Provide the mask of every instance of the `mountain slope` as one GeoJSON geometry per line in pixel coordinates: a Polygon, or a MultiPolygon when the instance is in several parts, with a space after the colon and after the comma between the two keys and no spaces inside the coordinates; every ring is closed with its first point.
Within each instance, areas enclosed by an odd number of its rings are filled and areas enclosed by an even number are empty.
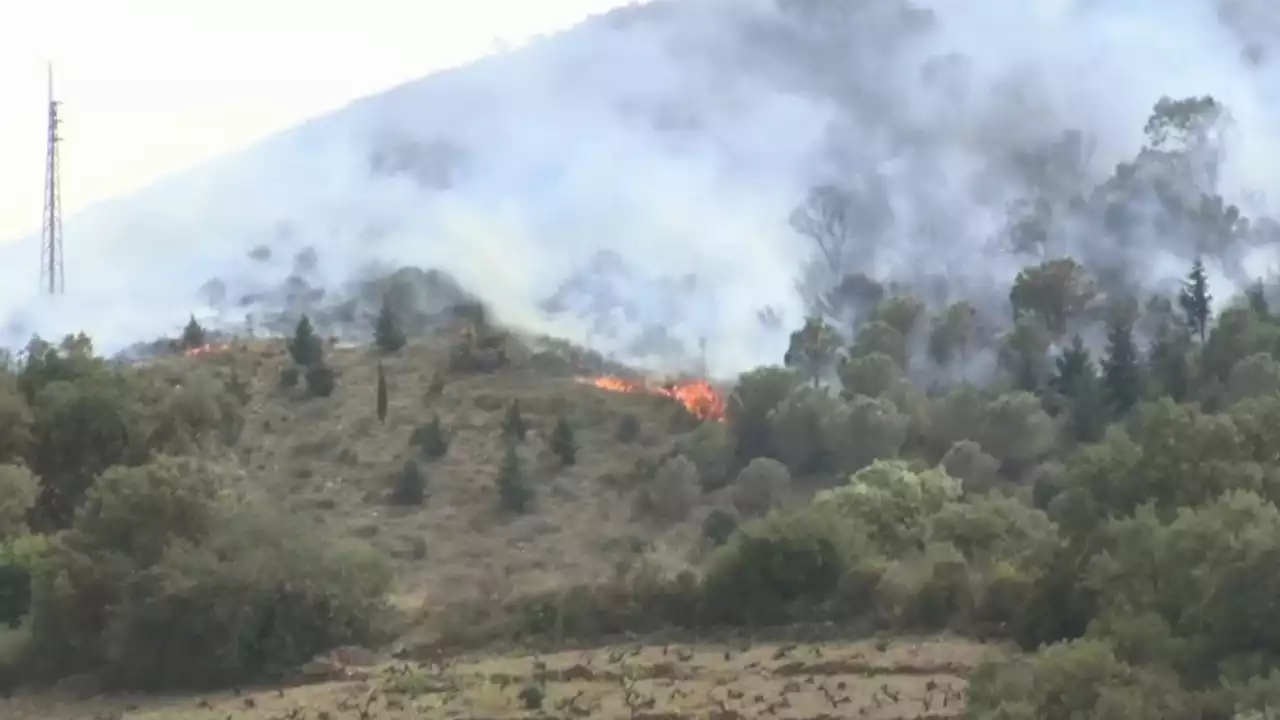
{"type": "Polygon", "coordinates": [[[1135,150],[1145,117],[1158,96],[1213,93],[1234,111],[1236,143],[1220,178],[1232,200],[1266,204],[1243,190],[1264,186],[1274,173],[1257,159],[1276,146],[1279,79],[1265,42],[1238,33],[1276,15],[1274,8],[1196,0],[1111,7],[1093,3],[1044,7],[1003,0],[960,11],[943,2],[848,3],[829,0],[666,0],[605,15],[521,49],[369,98],[210,166],[67,220],[71,295],[55,304],[29,299],[21,270],[36,250],[21,244],[5,251],[0,300],[8,342],[85,327],[109,350],[171,330],[193,310],[231,324],[287,305],[281,285],[291,274],[334,294],[376,262],[442,268],[517,325],[555,330],[651,363],[679,368],[705,339],[711,369],[725,374],[780,355],[786,337],[776,325],[760,323],[760,310],[770,306],[785,326],[797,324],[803,307],[794,287],[814,249],[788,227],[787,217],[811,185],[835,179],[869,198],[856,220],[858,251],[847,255],[843,269],[919,284],[944,274],[951,287],[983,287],[1014,273],[1019,264],[991,242],[1011,203],[1031,182],[1017,155],[1070,127],[1083,130],[1094,152],[1079,159],[1078,175],[1095,180],[1135,150]],[[697,280],[677,301],[670,296],[686,277],[697,280]],[[602,256],[623,271],[598,274],[602,256]],[[217,277],[220,293],[200,292],[217,277]]]}

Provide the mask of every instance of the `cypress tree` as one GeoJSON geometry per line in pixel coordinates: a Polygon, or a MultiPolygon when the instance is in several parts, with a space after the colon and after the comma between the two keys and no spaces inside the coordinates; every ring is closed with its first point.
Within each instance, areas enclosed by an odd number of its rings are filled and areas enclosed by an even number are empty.
{"type": "Polygon", "coordinates": [[[548,443],[551,450],[561,461],[566,466],[574,465],[576,461],[577,446],[572,427],[562,414],[558,419],[549,438],[548,443]]]}
{"type": "Polygon", "coordinates": [[[499,471],[496,482],[501,507],[508,512],[521,513],[526,511],[532,499],[532,495],[525,482],[516,448],[513,444],[507,444],[502,464],[499,471]]]}
{"type": "Polygon", "coordinates": [[[385,423],[388,410],[388,392],[385,372],[383,364],[380,361],[377,366],[377,371],[376,410],[379,421],[385,423]]]}
{"type": "Polygon", "coordinates": [[[523,442],[527,434],[528,429],[522,417],[518,400],[514,400],[510,405],[504,418],[502,426],[503,434],[507,437],[519,442],[523,442]]]}

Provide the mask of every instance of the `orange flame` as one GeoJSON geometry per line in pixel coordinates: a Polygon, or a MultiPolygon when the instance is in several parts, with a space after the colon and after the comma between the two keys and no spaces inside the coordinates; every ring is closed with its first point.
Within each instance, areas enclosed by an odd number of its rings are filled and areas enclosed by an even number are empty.
{"type": "Polygon", "coordinates": [[[227,343],[221,344],[207,344],[194,348],[190,348],[184,352],[184,356],[189,357],[200,357],[218,353],[228,352],[231,349],[231,345],[227,343]]]}
{"type": "Polygon", "coordinates": [[[668,397],[683,405],[689,412],[700,419],[722,422],[725,416],[725,401],[721,394],[706,380],[695,380],[670,382],[657,386],[652,386],[640,381],[633,381],[611,376],[585,378],[584,381],[598,388],[612,392],[641,394],[668,397]]]}

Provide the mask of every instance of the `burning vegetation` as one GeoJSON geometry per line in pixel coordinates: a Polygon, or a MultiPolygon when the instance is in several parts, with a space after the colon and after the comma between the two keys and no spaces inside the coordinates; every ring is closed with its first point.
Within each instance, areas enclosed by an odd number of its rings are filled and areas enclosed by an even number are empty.
{"type": "Polygon", "coordinates": [[[721,422],[725,419],[725,399],[707,380],[700,379],[676,381],[671,381],[657,385],[651,385],[642,381],[627,380],[613,375],[581,379],[586,383],[610,392],[644,394],[671,398],[682,405],[692,414],[700,419],[721,422]]]}
{"type": "Polygon", "coordinates": [[[189,348],[184,351],[184,356],[189,357],[200,357],[228,352],[232,347],[230,343],[225,343],[211,344],[207,343],[195,347],[189,348]]]}

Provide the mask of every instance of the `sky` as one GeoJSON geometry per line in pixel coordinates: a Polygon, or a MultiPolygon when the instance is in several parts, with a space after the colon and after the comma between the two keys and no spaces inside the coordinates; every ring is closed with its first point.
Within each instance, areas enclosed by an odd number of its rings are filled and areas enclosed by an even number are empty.
{"type": "Polygon", "coordinates": [[[0,3],[0,244],[39,231],[45,146],[47,62],[53,61],[56,95],[63,103],[62,194],[66,214],[103,199],[126,194],[168,174],[197,165],[357,99],[571,25],[590,15],[629,3],[625,0],[469,0],[460,4],[438,0],[193,0],[48,0],[21,2],[0,3]]]}

